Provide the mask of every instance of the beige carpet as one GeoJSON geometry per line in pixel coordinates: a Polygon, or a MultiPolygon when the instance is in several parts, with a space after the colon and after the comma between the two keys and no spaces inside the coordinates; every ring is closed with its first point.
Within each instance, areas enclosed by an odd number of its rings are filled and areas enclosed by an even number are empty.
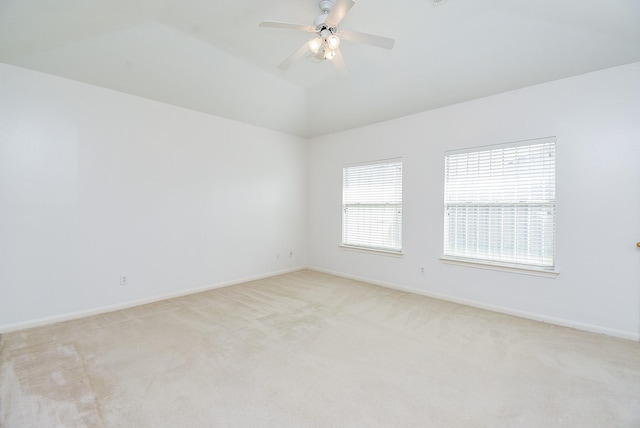
{"type": "Polygon", "coordinates": [[[405,293],[311,271],[303,271],[111,313],[3,335],[0,340],[0,427],[507,427],[640,427],[640,344],[535,322],[405,293]]]}

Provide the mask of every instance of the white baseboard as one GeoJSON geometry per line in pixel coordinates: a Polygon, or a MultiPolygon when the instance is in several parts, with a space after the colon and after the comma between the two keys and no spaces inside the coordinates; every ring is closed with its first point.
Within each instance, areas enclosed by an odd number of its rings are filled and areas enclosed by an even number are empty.
{"type": "Polygon", "coordinates": [[[610,336],[640,342],[640,333],[614,329],[596,325],[558,318],[540,314],[517,310],[501,306],[488,304],[471,300],[458,298],[451,296],[419,290],[395,284],[378,281],[368,278],[351,275],[315,267],[308,266],[307,269],[355,280],[361,281],[380,286],[443,300],[500,313],[551,324],[575,329],[588,332],[602,334],[610,336]]]}
{"type": "Polygon", "coordinates": [[[383,282],[369,278],[352,275],[311,266],[288,269],[247,277],[225,282],[213,284],[202,287],[164,294],[151,297],[104,306],[96,308],[0,326],[0,334],[46,325],[129,308],[172,298],[180,297],[214,289],[271,277],[306,269],[364,282],[389,288],[452,302],[505,314],[593,333],[601,334],[639,342],[640,338],[640,333],[614,329],[596,325],[578,322],[509,308],[446,295],[419,290],[391,283],[383,282]]]}
{"type": "Polygon", "coordinates": [[[247,277],[239,279],[176,292],[159,295],[95,308],[42,318],[11,324],[0,326],[0,334],[36,327],[77,319],[94,315],[116,311],[155,302],[172,298],[180,297],[210,290],[280,275],[306,269],[306,267],[302,267],[292,268],[264,274],[247,277]]]}

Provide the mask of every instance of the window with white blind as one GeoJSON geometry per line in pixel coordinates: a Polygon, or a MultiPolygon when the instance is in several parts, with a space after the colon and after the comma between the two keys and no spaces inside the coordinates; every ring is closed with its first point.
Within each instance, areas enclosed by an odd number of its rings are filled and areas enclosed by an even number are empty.
{"type": "Polygon", "coordinates": [[[554,270],[555,259],[555,138],[546,138],[465,150],[445,152],[445,220],[444,257],[470,261],[538,270],[554,270]]]}
{"type": "Polygon", "coordinates": [[[365,249],[401,253],[402,249],[402,159],[393,159],[372,163],[347,166],[343,168],[343,233],[342,245],[349,247],[355,247],[365,249]]]}

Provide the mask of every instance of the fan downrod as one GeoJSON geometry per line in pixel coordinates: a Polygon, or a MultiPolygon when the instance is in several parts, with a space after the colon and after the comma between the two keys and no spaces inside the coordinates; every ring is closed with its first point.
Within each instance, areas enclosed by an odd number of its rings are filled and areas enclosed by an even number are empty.
{"type": "Polygon", "coordinates": [[[333,1],[329,0],[321,0],[319,3],[319,7],[323,13],[325,15],[329,13],[334,3],[333,1]]]}

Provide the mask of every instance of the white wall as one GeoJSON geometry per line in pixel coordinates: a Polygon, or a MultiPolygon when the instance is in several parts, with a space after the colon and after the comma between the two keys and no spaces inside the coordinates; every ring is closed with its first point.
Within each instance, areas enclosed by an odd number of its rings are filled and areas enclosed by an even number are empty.
{"type": "Polygon", "coordinates": [[[306,173],[307,145],[304,139],[48,75],[0,64],[0,331],[108,307],[112,307],[292,269],[306,265],[306,173]],[[119,285],[119,273],[128,273],[130,285],[123,287],[119,285]]]}
{"type": "Polygon", "coordinates": [[[545,84],[307,141],[291,136],[72,81],[0,64],[0,331],[50,320],[261,276],[305,266],[522,315],[634,339],[640,339],[640,250],[634,246],[640,237],[640,63],[545,84]],[[442,247],[443,151],[552,135],[557,137],[557,175],[558,211],[557,265],[561,275],[553,279],[447,265],[440,262],[442,247]],[[344,164],[399,156],[404,158],[404,257],[396,258],[339,249],[341,235],[341,172],[344,164]],[[130,286],[118,286],[119,273],[129,274],[130,286]]]}
{"type": "Polygon", "coordinates": [[[426,112],[379,124],[312,139],[309,148],[309,265],[318,269],[534,318],[638,340],[640,336],[640,250],[635,245],[640,239],[640,63],[553,82],[426,112]],[[444,151],[548,136],[557,136],[557,264],[560,274],[554,279],[443,264],[440,260],[443,243],[443,185],[444,151]],[[341,178],[343,165],[393,157],[404,157],[404,257],[393,257],[352,251],[339,248],[341,240],[341,178]],[[420,276],[420,266],[426,267],[426,275],[420,276]]]}

